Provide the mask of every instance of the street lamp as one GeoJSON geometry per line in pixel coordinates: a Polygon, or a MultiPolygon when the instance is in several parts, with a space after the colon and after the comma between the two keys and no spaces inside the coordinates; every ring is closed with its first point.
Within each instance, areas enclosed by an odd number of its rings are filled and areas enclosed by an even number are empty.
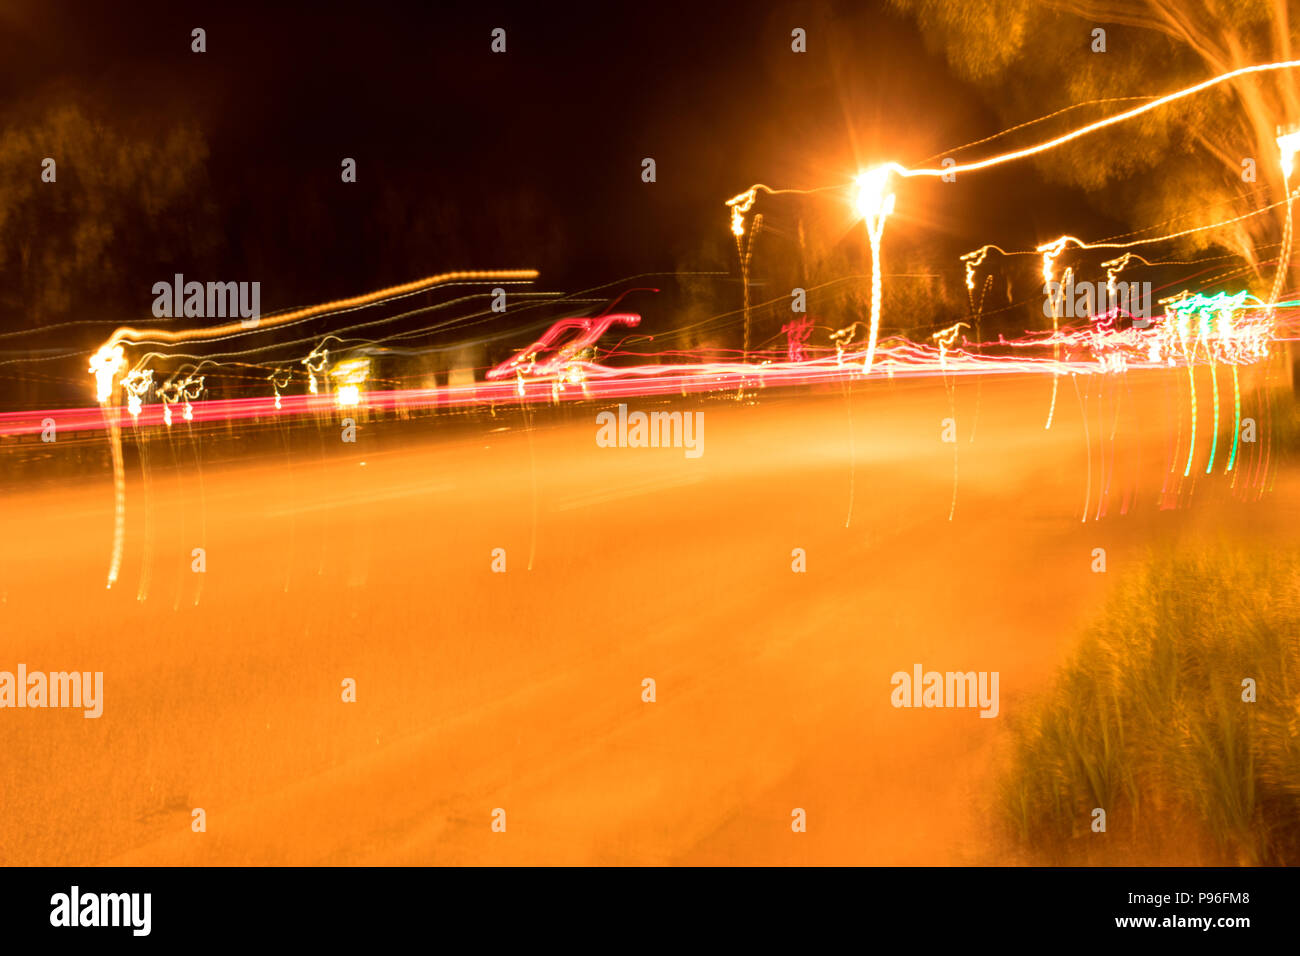
{"type": "Polygon", "coordinates": [[[742,361],[748,362],[751,322],[750,294],[748,280],[750,259],[752,255],[754,240],[762,225],[762,216],[758,214],[754,217],[748,241],[744,239],[746,229],[745,216],[756,202],[757,186],[728,199],[725,204],[731,208],[730,229],[736,241],[742,273],[743,312],[744,332],[742,361]]]}
{"type": "Polygon", "coordinates": [[[1296,153],[1300,150],[1300,130],[1282,134],[1277,137],[1277,142],[1281,155],[1281,166],[1284,177],[1288,182],[1294,170],[1294,161],[1296,153]]]}
{"type": "Polygon", "coordinates": [[[895,195],[889,191],[889,178],[893,168],[884,165],[862,173],[855,179],[854,209],[865,222],[871,249],[872,269],[872,291],[870,327],[867,352],[863,368],[864,374],[869,374],[872,366],[879,330],[882,290],[880,263],[880,247],[885,221],[894,209],[895,195]]]}
{"type": "Polygon", "coordinates": [[[106,404],[112,396],[115,376],[125,365],[124,350],[121,345],[108,346],[104,345],[90,359],[89,371],[95,376],[96,386],[96,399],[101,404],[106,404]]]}
{"type": "Polygon", "coordinates": [[[1071,237],[1063,236],[1053,241],[1036,247],[1036,251],[1042,254],[1044,290],[1052,309],[1053,333],[1053,359],[1058,365],[1053,367],[1052,394],[1045,429],[1050,430],[1053,421],[1058,391],[1059,364],[1061,356],[1061,348],[1059,336],[1060,306],[1066,293],[1065,288],[1071,285],[1072,269],[1067,269],[1060,285],[1056,290],[1052,289],[1055,276],[1055,261],[1062,253],[1071,237]]]}

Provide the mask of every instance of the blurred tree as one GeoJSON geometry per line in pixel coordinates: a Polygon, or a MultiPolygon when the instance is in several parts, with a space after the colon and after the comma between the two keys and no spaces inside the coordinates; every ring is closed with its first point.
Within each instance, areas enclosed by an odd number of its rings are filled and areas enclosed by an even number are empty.
{"type": "MultiPolygon", "coordinates": [[[[1133,106],[1143,98],[1164,94],[1244,66],[1293,59],[1297,25],[1290,22],[1286,0],[986,0],[980,3],[953,3],[942,0],[890,0],[893,5],[912,14],[933,48],[944,53],[956,73],[990,93],[989,103],[1009,126],[1077,104],[1085,104],[1035,127],[1032,133],[1013,133],[1017,147],[1133,106]],[[1106,30],[1106,52],[1093,52],[1095,29],[1106,30]]],[[[1300,120],[1299,76],[1292,70],[1249,75],[1101,131],[1033,159],[1047,177],[1095,192],[1099,206],[1153,235],[1217,223],[1284,198],[1275,127],[1300,120]],[[1244,159],[1255,160],[1258,182],[1243,181],[1244,159]]],[[[1282,216],[1265,214],[1183,239],[1184,252],[1220,245],[1243,257],[1261,287],[1273,278],[1261,269],[1280,239],[1282,216]]],[[[1012,142],[1010,138],[972,154],[982,156],[1012,142]]]]}
{"type": "Polygon", "coordinates": [[[206,143],[195,127],[179,126],[159,131],[92,117],[79,105],[64,105],[9,118],[0,134],[0,269],[6,280],[0,287],[0,319],[7,329],[31,328],[71,319],[110,319],[135,322],[148,315],[154,282],[170,278],[169,267],[183,265],[223,241],[219,231],[207,228],[206,143]],[[55,182],[41,181],[43,159],[55,160],[55,182]]]}

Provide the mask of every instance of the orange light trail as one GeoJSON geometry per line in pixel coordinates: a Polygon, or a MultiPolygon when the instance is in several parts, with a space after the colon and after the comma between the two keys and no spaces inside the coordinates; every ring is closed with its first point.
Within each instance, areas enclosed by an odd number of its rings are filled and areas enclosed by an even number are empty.
{"type": "Polygon", "coordinates": [[[183,330],[174,332],[160,329],[138,329],[131,327],[121,327],[115,330],[101,350],[110,350],[120,342],[136,342],[145,341],[172,344],[190,341],[201,341],[276,327],[294,321],[326,313],[362,307],[448,283],[488,281],[515,281],[536,279],[539,274],[535,269],[515,270],[461,271],[444,273],[365,294],[302,308],[263,318],[255,328],[247,328],[238,321],[215,327],[183,330]]]}
{"type": "Polygon", "coordinates": [[[927,168],[909,169],[897,163],[886,164],[890,170],[904,177],[928,176],[933,177],[976,171],[1042,153],[1097,131],[1138,116],[1241,76],[1300,67],[1300,59],[1239,68],[1163,96],[1133,108],[1086,125],[1041,143],[994,156],[975,162],[942,168],[927,168]]]}
{"type": "MultiPolygon", "coordinates": [[[[443,273],[365,294],[293,310],[262,319],[256,326],[248,327],[238,320],[219,326],[176,331],[119,327],[91,358],[89,370],[95,375],[97,399],[109,424],[109,432],[114,474],[115,511],[113,541],[107,585],[110,590],[119,576],[124,544],[125,524],[125,468],[121,446],[121,434],[116,415],[108,417],[113,391],[113,378],[124,367],[123,342],[142,342],[173,344],[192,341],[203,342],[280,326],[322,314],[358,308],[454,282],[513,281],[536,279],[539,274],[535,269],[517,270],[458,271],[443,273]]],[[[198,379],[198,389],[192,397],[187,392],[183,418],[191,422],[193,415],[192,401],[197,399],[202,390],[202,380],[198,379]]],[[[140,395],[128,388],[133,417],[137,419],[141,410],[140,395]]],[[[358,385],[355,390],[359,402],[360,390],[358,385]]],[[[170,408],[165,417],[170,425],[170,408]]],[[[351,388],[344,400],[351,400],[351,388]]]]}

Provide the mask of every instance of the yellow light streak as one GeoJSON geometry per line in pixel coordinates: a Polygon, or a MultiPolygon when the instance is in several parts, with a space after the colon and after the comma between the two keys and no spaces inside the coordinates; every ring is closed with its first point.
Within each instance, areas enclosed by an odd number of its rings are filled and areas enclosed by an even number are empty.
{"type": "Polygon", "coordinates": [[[908,169],[896,163],[889,164],[890,170],[904,177],[936,177],[975,171],[1039,154],[1100,130],[1138,116],[1241,76],[1300,67],[1300,60],[1290,60],[1239,68],[1165,95],[1133,108],[1086,125],[1041,143],[990,157],[979,161],[942,168],[928,168],[908,169]]]}
{"type": "MultiPolygon", "coordinates": [[[[536,279],[539,274],[535,269],[517,270],[456,271],[436,275],[361,295],[305,307],[276,315],[263,317],[256,331],[265,329],[321,314],[364,306],[448,283],[488,281],[515,281],[536,279]]],[[[114,347],[120,342],[157,341],[170,344],[213,338],[253,331],[244,327],[239,320],[221,326],[174,331],[125,327],[116,329],[100,351],[114,347]]]]}

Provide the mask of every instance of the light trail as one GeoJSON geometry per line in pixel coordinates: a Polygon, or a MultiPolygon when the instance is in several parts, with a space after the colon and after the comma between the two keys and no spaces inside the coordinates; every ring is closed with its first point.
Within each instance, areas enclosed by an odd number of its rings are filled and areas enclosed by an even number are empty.
{"type": "MultiPolygon", "coordinates": [[[[894,376],[904,378],[1008,374],[1097,375],[1195,365],[1212,360],[1234,366],[1257,363],[1271,354],[1273,323],[1265,319],[1265,309],[1241,294],[1183,297],[1170,305],[1171,313],[1154,319],[1149,329],[1117,328],[1113,316],[1098,316],[1086,326],[956,347],[956,325],[936,334],[931,345],[893,338],[877,347],[876,365],[894,376]],[[1205,312],[1213,315],[1193,349],[1189,345],[1191,315],[1205,312]],[[1051,350],[1041,357],[1028,353],[1051,350]]],[[[612,366],[577,356],[590,351],[600,332],[619,325],[634,326],[640,317],[633,313],[613,313],[589,319],[569,318],[556,323],[533,346],[489,371],[487,381],[455,386],[357,391],[358,404],[377,409],[490,407],[501,404],[586,400],[725,391],[747,383],[775,386],[838,383],[860,371],[866,349],[807,348],[804,361],[775,360],[761,364],[732,361],[658,363],[612,366]],[[577,372],[584,388],[555,390],[556,382],[577,372]],[[567,346],[555,348],[562,334],[577,328],[581,335],[567,346]]],[[[39,435],[44,417],[56,418],[61,432],[100,431],[133,422],[140,428],[166,424],[172,406],[180,401],[190,406],[189,421],[201,423],[324,413],[336,408],[336,397],[320,391],[289,395],[276,387],[256,397],[201,400],[203,377],[189,371],[162,388],[163,401],[143,403],[134,416],[126,407],[113,405],[0,413],[0,436],[39,435]]],[[[1300,306],[1288,301],[1277,308],[1300,306]]]]}
{"type": "MultiPolygon", "coordinates": [[[[1300,68],[1300,60],[1289,60],[1238,68],[1165,95],[1152,98],[1140,105],[1082,126],[1061,135],[1033,145],[995,155],[982,160],[940,168],[928,167],[909,168],[898,162],[886,162],[865,173],[884,185],[890,173],[905,178],[927,177],[936,178],[978,171],[1044,153],[1095,132],[1112,126],[1245,75],[1300,68]]],[[[752,204],[756,191],[760,189],[770,194],[790,193],[807,194],[844,187],[831,186],[808,189],[778,189],[759,183],[725,203],[733,208],[733,232],[736,228],[736,208],[743,202],[745,210],[752,204]]],[[[1300,135],[1291,135],[1278,140],[1283,152],[1283,173],[1289,176],[1294,154],[1300,147],[1300,135]]],[[[1061,110],[951,151],[959,151],[1051,117],[1074,107],[1061,110]]]]}
{"type": "Polygon", "coordinates": [[[571,366],[581,364],[581,356],[594,348],[598,340],[615,324],[631,328],[639,325],[641,317],[634,313],[613,313],[591,318],[570,317],[562,319],[552,325],[542,337],[515,356],[497,365],[486,373],[486,378],[490,381],[524,375],[538,377],[554,375],[562,377],[571,366]],[[558,348],[556,343],[569,331],[577,331],[577,335],[558,348]]]}
{"type": "MultiPolygon", "coordinates": [[[[1108,240],[1089,242],[1070,235],[1063,235],[1032,250],[1009,251],[996,244],[987,244],[959,257],[965,268],[967,289],[973,291],[975,271],[984,261],[989,251],[996,251],[1005,257],[1036,254],[1044,255],[1045,281],[1051,281],[1046,272],[1048,251],[1052,250],[1053,260],[1071,245],[1079,250],[1128,249],[1172,240],[1238,223],[1286,205],[1289,200],[1283,199],[1228,219],[1169,233],[1123,242],[1108,240]]],[[[1115,276],[1135,259],[1149,266],[1191,264],[1183,261],[1163,262],[1152,262],[1135,253],[1127,253],[1101,265],[1107,272],[1108,287],[1113,290],[1115,276]]],[[[1232,257],[1211,257],[1217,259],[1232,257]]]]}
{"type": "Polygon", "coordinates": [[[359,295],[260,318],[256,326],[248,327],[237,321],[219,326],[176,331],[118,327],[101,348],[110,350],[120,343],[147,340],[152,343],[171,344],[194,341],[207,341],[235,335],[256,333],[292,322],[328,313],[363,307],[456,282],[520,281],[536,279],[539,274],[535,269],[449,272],[359,295]]]}
{"type": "MultiPolygon", "coordinates": [[[[949,402],[949,411],[954,430],[956,426],[956,392],[955,383],[950,383],[947,374],[946,354],[955,344],[963,328],[970,328],[966,322],[959,322],[933,334],[930,338],[937,343],[939,354],[939,363],[945,389],[949,402]]],[[[954,434],[953,447],[953,485],[948,518],[950,522],[954,519],[958,488],[958,460],[960,443],[954,434]]]]}
{"type": "Polygon", "coordinates": [[[1088,124],[1054,138],[1037,144],[990,157],[979,161],[942,168],[923,168],[909,169],[897,163],[887,163],[884,167],[902,177],[939,177],[976,171],[1040,154],[1110,126],[1120,123],[1241,76],[1300,67],[1300,59],[1244,67],[1224,73],[1180,90],[1164,95],[1133,108],[1088,124]]]}
{"type": "Polygon", "coordinates": [[[1224,474],[1231,472],[1235,465],[1238,453],[1241,423],[1241,401],[1239,379],[1237,365],[1232,365],[1234,396],[1234,432],[1233,443],[1228,464],[1224,474]]]}
{"type": "MultiPolygon", "coordinates": [[[[1055,261],[1064,249],[1066,236],[1053,242],[1039,247],[1037,251],[1042,253],[1043,266],[1042,271],[1045,290],[1050,290],[1055,277],[1055,261]]],[[[1053,340],[1056,341],[1059,328],[1061,297],[1048,294],[1052,311],[1053,333],[1053,340]]],[[[1051,399],[1045,429],[1050,430],[1054,418],[1058,391],[1058,379],[1053,377],[1051,399]]],[[[1073,271],[1068,268],[1062,280],[1063,284],[1068,284],[1073,271]]],[[[1060,354],[1059,345],[1054,345],[1054,359],[1059,360],[1060,354]]]]}
{"type": "MultiPolygon", "coordinates": [[[[90,370],[95,376],[97,398],[106,417],[113,390],[114,376],[124,368],[124,343],[148,342],[167,344],[209,341],[262,331],[325,314],[360,308],[456,282],[518,281],[535,279],[539,274],[535,269],[448,272],[360,295],[265,317],[250,327],[239,320],[219,326],[176,331],[119,327],[90,359],[90,370]]],[[[107,588],[111,589],[119,575],[124,542],[125,522],[125,469],[121,446],[120,426],[115,418],[109,426],[114,474],[115,520],[107,588]]],[[[127,387],[129,407],[137,421],[142,407],[141,395],[132,385],[127,387]]],[[[193,401],[203,389],[200,378],[197,393],[192,397],[186,393],[183,419],[188,422],[193,420],[193,401]]],[[[345,399],[360,398],[359,387],[348,382],[345,399]]],[[[171,425],[170,408],[166,408],[166,424],[171,425]]]]}
{"type": "Polygon", "coordinates": [[[1084,101],[1070,105],[1031,120],[1025,121],[974,141],[936,153],[923,161],[927,162],[972,148],[1004,137],[1010,134],[1047,121],[1069,112],[1088,106],[1119,102],[1128,102],[1136,100],[1152,100],[1155,96],[1146,96],[1112,97],[1084,101]]]}
{"type": "MultiPolygon", "coordinates": [[[[880,270],[880,249],[885,221],[894,210],[895,199],[889,181],[892,174],[902,178],[941,177],[973,172],[1044,153],[1083,137],[1243,76],[1291,69],[1300,66],[1299,59],[1238,68],[1168,94],[1151,98],[1142,104],[1036,144],[967,163],[938,168],[908,168],[897,162],[884,163],[858,175],[854,183],[853,207],[866,224],[872,259],[871,311],[863,374],[871,373],[879,334],[882,293],[880,270]]],[[[1272,206],[1218,223],[1126,242],[1085,243],[1068,235],[1036,248],[1043,256],[1045,282],[1051,285],[1055,261],[1071,241],[1081,248],[1133,248],[1239,222],[1272,206]]],[[[726,201],[731,210],[731,229],[740,249],[745,295],[745,345],[742,357],[748,358],[749,320],[748,289],[748,259],[741,244],[745,229],[744,215],[754,206],[758,190],[807,194],[818,190],[777,190],[760,183],[726,201]]],[[[1270,303],[1277,300],[1291,238],[1291,190],[1287,184],[1287,213],[1283,250],[1270,303]]],[[[1300,133],[1279,138],[1284,176],[1289,178],[1295,153],[1300,147],[1300,133]]],[[[963,257],[968,292],[973,292],[974,270],[983,260],[991,245],[963,257]]],[[[1058,384],[1054,378],[1046,429],[1050,429],[1055,413],[1058,384]]],[[[1052,311],[1054,337],[1059,330],[1059,311],[1054,300],[1052,311]]],[[[1108,269],[1108,288],[1114,290],[1114,272],[1108,269]]],[[[1129,260],[1125,257],[1112,261],[1122,268],[1129,260]]]]}
{"type": "MultiPolygon", "coordinates": [[[[1143,359],[1131,353],[1132,330],[1103,329],[1062,330],[1059,302],[1053,298],[1051,336],[1001,344],[1015,350],[1050,344],[1052,359],[953,351],[955,340],[935,335],[936,348],[904,342],[882,348],[879,343],[882,297],[881,249],[883,229],[896,204],[889,178],[941,177],[972,172],[1040,154],[1242,76],[1294,69],[1300,59],[1239,68],[1028,146],[967,163],[938,168],[909,168],[891,161],[857,176],[854,207],[865,224],[871,252],[871,312],[861,370],[869,375],[879,360],[891,378],[896,375],[961,374],[1016,370],[1052,373],[1053,392],[1046,427],[1053,425],[1060,374],[1095,374],[1142,367],[1143,359]],[[1092,359],[1081,361],[1070,350],[1082,343],[1092,359]]],[[[596,341],[616,320],[634,326],[640,319],[629,313],[592,320],[570,319],[580,331],[579,339],[544,361],[538,356],[565,331],[557,324],[531,349],[488,372],[489,384],[466,393],[472,403],[498,401],[491,388],[513,374],[513,397],[527,402],[539,381],[548,380],[551,401],[559,401],[566,385],[578,385],[583,398],[618,393],[627,388],[653,389],[672,381],[674,391],[713,390],[723,381],[782,383],[814,382],[843,375],[843,341],[837,341],[836,362],[817,357],[806,361],[764,362],[757,370],[749,362],[750,316],[748,266],[761,216],[754,216],[746,237],[746,217],[755,204],[758,192],[811,194],[822,190],[775,189],[759,183],[726,201],[740,254],[745,293],[745,338],[740,362],[612,368],[594,362],[596,341]]],[[[215,327],[177,330],[118,327],[90,361],[103,421],[115,446],[121,445],[119,413],[110,407],[116,378],[125,368],[123,345],[142,342],[175,345],[253,334],[317,316],[366,306],[454,282],[535,280],[536,270],[454,271],[365,294],[261,318],[251,327],[240,319],[215,327]]],[[[1207,472],[1212,471],[1218,444],[1219,395],[1217,364],[1229,355],[1237,390],[1236,363],[1262,358],[1272,329],[1265,329],[1263,346],[1231,322],[1232,310],[1220,311],[1219,329],[1209,333],[1210,319],[1201,311],[1200,327],[1191,346],[1183,333],[1188,311],[1176,306],[1168,323],[1157,323],[1156,335],[1144,339],[1148,366],[1173,364],[1169,326],[1174,326],[1189,378],[1192,406],[1192,438],[1185,476],[1195,455],[1196,417],[1195,367],[1201,352],[1210,366],[1213,389],[1214,429],[1207,472]]],[[[379,394],[418,395],[422,390],[364,391],[369,363],[349,358],[326,373],[328,354],[320,343],[303,361],[312,399],[319,394],[318,376],[336,378],[335,404],[348,407],[374,402],[379,394]]],[[[185,421],[194,421],[203,383],[181,385],[178,395],[159,387],[160,405],[145,405],[153,384],[152,371],[138,365],[121,380],[132,422],[140,424],[147,408],[160,408],[164,425],[172,424],[171,407],[183,397],[185,421]]],[[[1130,249],[1233,224],[1274,207],[1270,206],[1218,223],[1125,242],[1086,243],[1069,235],[1039,246],[1045,283],[1054,282],[1057,259],[1070,244],[1082,249],[1130,249]]],[[[1278,267],[1265,315],[1271,319],[1280,294],[1292,233],[1290,176],[1300,134],[1278,138],[1287,190],[1287,218],[1278,267]]],[[[117,579],[124,519],[124,475],[120,447],[114,447],[114,462],[117,509],[109,586],[117,579]]],[[[963,257],[968,291],[973,293],[974,272],[992,245],[963,257]]],[[[272,377],[274,412],[286,412],[298,404],[282,394],[281,380],[272,377]]],[[[1127,254],[1106,264],[1108,287],[1113,293],[1116,275],[1132,258],[1127,254]]],[[[451,390],[423,390],[458,401],[451,390]]],[[[1234,433],[1232,469],[1239,437],[1234,433]]],[[[1239,393],[1234,400],[1239,420],[1239,393]]]]}
{"type": "MultiPolygon", "coordinates": [[[[1060,315],[1060,298],[1052,293],[1056,261],[1067,247],[1072,245],[1081,250],[1110,249],[1127,249],[1171,240],[1237,223],[1283,205],[1288,208],[1282,248],[1285,252],[1290,247],[1292,195],[1288,187],[1288,198],[1219,222],[1125,242],[1105,241],[1091,243],[1066,235],[1039,246],[1033,251],[1042,255],[1044,287],[1052,311],[1053,339],[1057,337],[1060,315]]],[[[1184,292],[1176,299],[1188,303],[1178,307],[1180,316],[1186,311],[1199,312],[1204,309],[1231,312],[1241,307],[1247,294],[1241,293],[1229,300],[1221,293],[1209,298],[1197,294],[1188,300],[1184,292]]],[[[1116,301],[1116,275],[1135,259],[1148,265],[1153,264],[1135,253],[1126,253],[1102,264],[1107,276],[1107,290],[1112,304],[1116,301]]],[[[1005,256],[1028,253],[1010,253],[998,246],[989,244],[960,257],[965,267],[967,290],[973,290],[975,269],[982,264],[988,252],[995,249],[1005,256]]],[[[1208,469],[1212,469],[1218,437],[1219,397],[1214,353],[1206,352],[1211,369],[1214,405],[1214,434],[1208,469]]],[[[1190,366],[1196,359],[1189,357],[1189,384],[1192,407],[1192,447],[1189,452],[1188,473],[1194,456],[1197,419],[1195,381],[1190,366]]],[[[1247,348],[1255,358],[1262,358],[1267,350],[1266,341],[1273,335],[1271,329],[1255,329],[1254,341],[1247,348]]],[[[1285,269],[1284,261],[1279,261],[1270,302],[1276,303],[1285,269]]],[[[1050,429],[1054,417],[1058,392],[1058,380],[1054,378],[1046,428],[1050,429]]],[[[1074,271],[1068,268],[1062,276],[1062,286],[1068,285],[1074,271]]],[[[1231,337],[1220,336],[1219,344],[1226,348],[1231,348],[1231,337]]],[[[1266,318],[1271,318],[1274,305],[1267,305],[1266,318]]],[[[1152,356],[1158,350],[1153,339],[1152,356]]],[[[1059,359],[1059,349],[1053,357],[1059,359]]]]}

